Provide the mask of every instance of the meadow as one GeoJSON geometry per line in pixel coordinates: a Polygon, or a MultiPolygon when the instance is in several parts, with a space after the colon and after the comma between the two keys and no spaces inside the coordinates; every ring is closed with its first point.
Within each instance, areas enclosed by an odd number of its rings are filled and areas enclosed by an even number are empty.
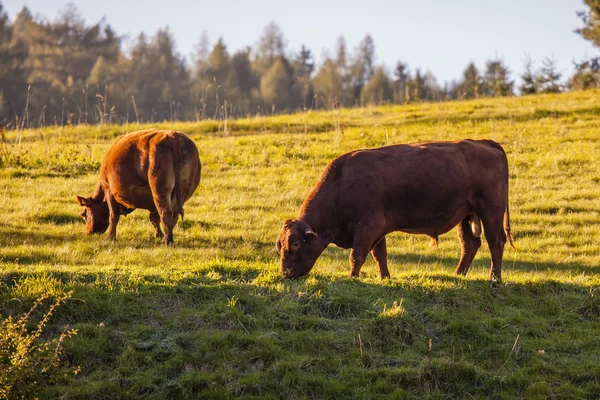
{"type": "MultiPolygon", "coordinates": [[[[15,379],[7,396],[47,399],[280,398],[600,398],[600,90],[565,94],[337,110],[235,120],[152,124],[185,132],[197,143],[203,167],[201,185],[185,206],[185,218],[174,230],[175,247],[166,247],[154,238],[147,211],[138,210],[120,220],[116,242],[99,235],[86,236],[75,196],[91,194],[103,154],[117,135],[151,126],[147,125],[46,127],[34,130],[4,132],[0,149],[0,319],[25,315],[39,298],[47,296],[27,318],[28,332],[35,332],[38,322],[57,298],[68,296],[47,320],[36,344],[59,337],[65,326],[78,331],[63,340],[56,377],[40,371],[35,380],[15,379]],[[430,248],[428,237],[396,233],[387,237],[391,280],[379,280],[375,263],[369,256],[358,278],[349,278],[348,252],[330,245],[307,279],[289,281],[280,277],[274,242],[284,220],[292,218],[330,160],[352,149],[426,140],[451,140],[463,138],[488,138],[500,142],[507,152],[510,171],[510,214],[516,249],[505,248],[502,283],[488,282],[490,258],[485,240],[466,278],[453,275],[461,250],[454,230],[441,237],[437,248],[430,248]]],[[[1,374],[7,374],[7,359],[0,359],[1,374]]]]}

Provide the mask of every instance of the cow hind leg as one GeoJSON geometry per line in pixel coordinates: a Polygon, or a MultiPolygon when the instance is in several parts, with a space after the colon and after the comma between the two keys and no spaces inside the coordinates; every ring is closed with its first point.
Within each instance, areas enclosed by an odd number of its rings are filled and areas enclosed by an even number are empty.
{"type": "Polygon", "coordinates": [[[373,248],[370,252],[377,263],[379,268],[379,274],[382,279],[391,277],[388,269],[387,260],[387,250],[386,239],[384,236],[373,248]]]}
{"type": "Polygon", "coordinates": [[[171,200],[175,185],[175,173],[172,153],[162,148],[157,148],[157,152],[149,167],[149,185],[151,189],[154,203],[159,215],[161,224],[164,229],[164,244],[173,244],[173,229],[177,220],[178,215],[174,211],[174,205],[171,200]]]}
{"type": "Polygon", "coordinates": [[[494,281],[501,281],[501,267],[503,256],[504,247],[507,240],[503,227],[503,210],[495,213],[487,212],[482,215],[482,220],[484,229],[484,233],[491,253],[491,258],[490,279],[494,281]]]}
{"type": "Polygon", "coordinates": [[[150,220],[153,225],[155,228],[155,232],[154,237],[157,238],[161,238],[165,237],[161,229],[161,221],[159,213],[157,211],[153,211],[151,212],[150,213],[150,220]]]}
{"type": "Polygon", "coordinates": [[[456,274],[466,275],[478,250],[481,245],[481,239],[473,234],[472,221],[471,217],[467,217],[457,226],[458,236],[461,246],[461,257],[456,270],[456,274]]]}
{"type": "Polygon", "coordinates": [[[169,210],[162,210],[160,217],[163,226],[165,231],[164,242],[165,244],[169,245],[173,244],[173,229],[177,222],[178,214],[174,213],[169,210]]]}

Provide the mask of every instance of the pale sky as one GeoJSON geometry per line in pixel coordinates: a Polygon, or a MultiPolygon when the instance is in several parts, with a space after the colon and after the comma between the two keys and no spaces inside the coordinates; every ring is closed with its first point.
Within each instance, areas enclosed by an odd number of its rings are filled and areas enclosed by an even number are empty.
{"type": "MultiPolygon", "coordinates": [[[[473,61],[481,71],[486,60],[498,56],[511,68],[513,79],[517,80],[527,52],[535,62],[534,67],[540,67],[544,57],[553,56],[558,62],[559,69],[566,77],[574,72],[573,62],[588,56],[598,55],[600,51],[572,31],[582,24],[575,12],[585,8],[582,0],[417,0],[348,0],[344,1],[306,0],[292,2],[281,0],[229,0],[193,1],[175,0],[165,1],[151,0],[139,1],[117,0],[80,0],[74,2],[88,24],[97,22],[104,16],[117,33],[132,38],[143,31],[150,35],[160,28],[169,27],[175,38],[178,51],[188,59],[204,29],[208,32],[212,43],[222,36],[231,53],[246,46],[255,44],[265,25],[274,20],[282,29],[288,42],[288,51],[297,51],[303,43],[314,52],[318,64],[323,58],[323,50],[333,50],[337,37],[345,36],[349,51],[353,50],[365,34],[370,33],[375,40],[377,63],[383,63],[390,73],[398,60],[408,63],[410,68],[418,67],[433,72],[440,84],[459,79],[468,62],[473,61]]],[[[46,0],[1,0],[12,21],[22,6],[27,5],[33,14],[55,19],[68,1],[46,0]]]]}

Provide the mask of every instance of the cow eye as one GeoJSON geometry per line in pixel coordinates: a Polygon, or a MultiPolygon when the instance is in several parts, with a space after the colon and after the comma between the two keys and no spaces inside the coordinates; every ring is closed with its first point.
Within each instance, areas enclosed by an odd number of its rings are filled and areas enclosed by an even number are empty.
{"type": "Polygon", "coordinates": [[[81,217],[85,220],[86,220],[87,214],[86,210],[85,210],[81,213],[81,217]]]}

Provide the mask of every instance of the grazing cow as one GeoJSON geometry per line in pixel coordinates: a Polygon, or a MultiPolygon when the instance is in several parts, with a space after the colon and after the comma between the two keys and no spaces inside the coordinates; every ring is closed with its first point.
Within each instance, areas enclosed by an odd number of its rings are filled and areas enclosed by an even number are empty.
{"type": "Polygon", "coordinates": [[[438,236],[457,226],[462,250],[456,273],[465,276],[481,243],[482,221],[492,258],[490,279],[500,280],[504,246],[508,238],[512,247],[508,202],[508,164],[505,152],[499,144],[490,140],[463,140],[451,142],[425,142],[354,151],[338,157],[329,164],[316,186],[305,200],[296,219],[285,221],[276,243],[276,249],[281,254],[280,271],[284,277],[295,278],[308,274],[323,251],[331,242],[344,249],[352,249],[350,255],[351,276],[357,276],[370,251],[378,265],[380,278],[390,277],[387,262],[386,235],[395,231],[429,235],[436,244],[438,236]]]}
{"type": "Polygon", "coordinates": [[[162,238],[161,223],[165,230],[164,241],[167,245],[173,243],[172,231],[177,221],[179,215],[184,216],[183,205],[191,196],[200,182],[201,168],[197,146],[186,135],[180,132],[150,129],[131,133],[119,137],[107,152],[103,160],[100,173],[100,180],[93,194],[89,197],[77,196],[79,204],[84,207],[81,215],[86,223],[86,233],[104,233],[108,228],[110,238],[116,238],[116,229],[120,216],[129,214],[136,208],[150,210],[150,219],[156,230],[155,237],[162,238]]]}

